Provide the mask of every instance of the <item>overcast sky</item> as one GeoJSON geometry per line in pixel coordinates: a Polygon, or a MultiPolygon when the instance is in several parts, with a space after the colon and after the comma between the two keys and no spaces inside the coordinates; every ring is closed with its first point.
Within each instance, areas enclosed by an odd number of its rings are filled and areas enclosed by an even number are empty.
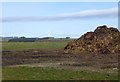
{"type": "Polygon", "coordinates": [[[2,17],[0,17],[0,25],[2,22],[3,26],[3,32],[0,36],[17,36],[36,37],[43,37],[47,36],[60,37],[64,37],[68,36],[73,37],[79,37],[86,32],[91,31],[93,31],[97,26],[101,25],[105,25],[109,26],[118,27],[118,4],[117,2],[58,2],[60,3],[54,2],[44,2],[46,3],[40,2],[18,2],[20,3],[14,2],[10,2],[12,3],[3,3],[2,6],[2,17]]]}

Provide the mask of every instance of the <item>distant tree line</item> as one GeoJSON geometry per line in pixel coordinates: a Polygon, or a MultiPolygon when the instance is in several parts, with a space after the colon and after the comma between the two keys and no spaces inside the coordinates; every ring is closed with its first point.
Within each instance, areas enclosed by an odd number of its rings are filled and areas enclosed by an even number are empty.
{"type": "Polygon", "coordinates": [[[63,38],[59,38],[49,37],[37,38],[31,38],[21,37],[19,38],[11,39],[7,42],[31,42],[40,41],[53,40],[69,40],[71,38],[69,37],[63,38]]]}
{"type": "Polygon", "coordinates": [[[35,42],[37,38],[19,38],[17,39],[10,39],[9,42],[35,42]]]}

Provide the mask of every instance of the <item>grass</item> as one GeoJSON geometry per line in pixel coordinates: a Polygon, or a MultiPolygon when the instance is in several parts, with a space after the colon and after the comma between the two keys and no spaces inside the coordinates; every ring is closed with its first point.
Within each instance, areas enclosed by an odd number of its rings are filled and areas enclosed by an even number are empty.
{"type": "Polygon", "coordinates": [[[3,71],[2,69],[3,74],[2,79],[5,80],[116,80],[118,79],[116,74],[107,73],[93,72],[82,70],[81,71],[79,70],[62,69],[58,68],[60,69],[56,68],[49,68],[33,67],[28,67],[22,66],[24,67],[3,67],[3,71]]]}
{"type": "Polygon", "coordinates": [[[55,49],[58,48],[56,49],[62,48],[63,49],[67,43],[67,41],[62,41],[64,42],[3,42],[2,45],[2,50],[19,50],[32,49],[55,49]]]}

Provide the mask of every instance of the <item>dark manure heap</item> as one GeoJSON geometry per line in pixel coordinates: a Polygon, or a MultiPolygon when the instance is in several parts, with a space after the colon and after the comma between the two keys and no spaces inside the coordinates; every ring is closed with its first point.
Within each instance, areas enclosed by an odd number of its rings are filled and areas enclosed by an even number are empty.
{"type": "Polygon", "coordinates": [[[88,32],[86,33],[76,40],[68,43],[65,47],[64,50],[65,53],[88,53],[103,54],[107,54],[116,53],[120,53],[120,33],[118,29],[117,28],[109,27],[108,27],[105,25],[101,26],[99,26],[93,31],[95,32],[88,32]]]}

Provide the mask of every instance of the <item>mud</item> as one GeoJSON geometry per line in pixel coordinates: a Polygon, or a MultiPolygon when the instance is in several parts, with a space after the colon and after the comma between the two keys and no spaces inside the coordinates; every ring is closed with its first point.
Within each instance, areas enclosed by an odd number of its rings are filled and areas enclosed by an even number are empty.
{"type": "Polygon", "coordinates": [[[31,50],[15,51],[2,51],[2,65],[3,67],[6,66],[24,65],[28,64],[31,65],[35,65],[35,64],[40,66],[43,67],[47,66],[50,67],[78,67],[78,68],[81,67],[93,67],[102,69],[109,68],[113,68],[113,69],[118,67],[118,54],[73,54],[75,55],[71,54],[67,54],[63,52],[65,51],[61,49],[49,49],[39,50],[29,49],[31,50]]]}

